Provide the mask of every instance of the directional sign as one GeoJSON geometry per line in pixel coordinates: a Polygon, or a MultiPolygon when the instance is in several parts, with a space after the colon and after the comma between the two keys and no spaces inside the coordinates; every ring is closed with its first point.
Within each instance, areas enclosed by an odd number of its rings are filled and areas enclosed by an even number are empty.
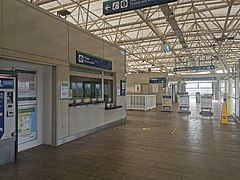
{"type": "Polygon", "coordinates": [[[166,83],[166,77],[158,77],[154,78],[150,78],[149,80],[149,83],[166,83]]]}
{"type": "Polygon", "coordinates": [[[174,68],[173,71],[176,72],[183,71],[198,70],[208,70],[215,69],[215,66],[213,65],[210,65],[206,66],[199,66],[185,67],[174,68]]]}
{"type": "Polygon", "coordinates": [[[182,81],[212,81],[217,80],[217,77],[188,77],[186,78],[182,78],[182,81]]]}
{"type": "Polygon", "coordinates": [[[2,90],[0,93],[0,139],[1,139],[4,133],[4,93],[2,90]]]}
{"type": "Polygon", "coordinates": [[[117,13],[129,11],[131,10],[143,8],[157,5],[164,4],[177,1],[178,0],[109,0],[111,1],[107,1],[103,2],[103,13],[104,15],[108,15],[117,13]]]}

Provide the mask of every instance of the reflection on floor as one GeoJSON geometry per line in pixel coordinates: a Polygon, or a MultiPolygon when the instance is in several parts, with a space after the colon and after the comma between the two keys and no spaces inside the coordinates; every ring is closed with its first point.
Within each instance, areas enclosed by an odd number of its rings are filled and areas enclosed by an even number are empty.
{"type": "Polygon", "coordinates": [[[0,179],[21,179],[25,180],[32,179],[40,179],[49,180],[53,179],[70,180],[76,180],[107,179],[112,180],[125,179],[134,180],[151,179],[162,180],[160,179],[180,180],[191,179],[196,180],[200,179],[205,180],[209,179],[224,180],[240,180],[240,126],[233,121],[228,125],[220,125],[219,121],[220,117],[220,105],[214,102],[214,115],[212,118],[199,116],[199,105],[192,103],[191,108],[192,113],[189,115],[174,113],[160,112],[160,107],[149,112],[133,111],[128,111],[128,123],[120,126],[109,128],[67,144],[58,147],[40,146],[20,153],[19,162],[0,167],[0,179]]]}

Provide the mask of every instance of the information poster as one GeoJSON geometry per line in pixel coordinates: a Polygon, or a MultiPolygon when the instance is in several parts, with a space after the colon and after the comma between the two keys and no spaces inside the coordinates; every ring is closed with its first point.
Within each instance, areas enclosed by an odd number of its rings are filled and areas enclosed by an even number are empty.
{"type": "Polygon", "coordinates": [[[37,125],[36,106],[27,106],[29,107],[24,106],[19,109],[18,112],[18,140],[19,144],[23,143],[37,139],[37,125]]]}
{"type": "Polygon", "coordinates": [[[17,74],[18,72],[18,96],[20,100],[23,100],[31,98],[36,98],[37,94],[37,78],[36,71],[21,70],[17,69],[16,70],[17,74]]]}
{"type": "Polygon", "coordinates": [[[152,93],[159,93],[159,85],[157,84],[152,84],[152,93]]]}
{"type": "Polygon", "coordinates": [[[189,95],[180,95],[179,98],[179,106],[182,106],[189,107],[189,95]]]}
{"type": "Polygon", "coordinates": [[[137,84],[136,86],[135,84],[135,93],[141,93],[141,84],[137,84]]]}
{"type": "Polygon", "coordinates": [[[120,96],[125,96],[126,94],[126,84],[125,80],[120,80],[120,96]]]}
{"type": "Polygon", "coordinates": [[[68,99],[69,97],[69,84],[66,80],[66,82],[61,82],[61,99],[68,99]]]}
{"type": "Polygon", "coordinates": [[[201,96],[201,109],[212,109],[212,97],[210,96],[201,96]]]}
{"type": "Polygon", "coordinates": [[[163,95],[162,100],[162,106],[168,107],[172,107],[172,100],[170,95],[163,95]]]}

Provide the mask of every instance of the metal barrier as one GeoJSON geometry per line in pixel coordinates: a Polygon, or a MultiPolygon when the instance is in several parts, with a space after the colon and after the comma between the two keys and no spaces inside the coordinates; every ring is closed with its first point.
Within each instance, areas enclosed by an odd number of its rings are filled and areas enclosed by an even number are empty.
{"type": "Polygon", "coordinates": [[[156,108],[156,95],[127,95],[126,97],[127,109],[138,110],[143,110],[145,111],[156,108]]]}

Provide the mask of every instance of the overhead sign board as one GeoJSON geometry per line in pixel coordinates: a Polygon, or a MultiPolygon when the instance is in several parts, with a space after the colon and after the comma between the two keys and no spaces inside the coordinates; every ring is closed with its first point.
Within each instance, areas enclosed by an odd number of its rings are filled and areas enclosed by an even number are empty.
{"type": "Polygon", "coordinates": [[[166,83],[166,77],[158,77],[154,78],[150,78],[149,80],[149,83],[166,83]]]}
{"type": "Polygon", "coordinates": [[[196,70],[208,70],[215,69],[215,65],[210,65],[206,66],[199,66],[185,67],[173,68],[173,72],[185,71],[196,70]]]}
{"type": "Polygon", "coordinates": [[[108,15],[117,13],[124,12],[137,9],[153,6],[157,5],[164,4],[177,1],[178,0],[112,0],[108,1],[104,1],[103,4],[103,13],[104,15],[108,15]]]}
{"type": "Polygon", "coordinates": [[[98,68],[109,70],[112,70],[112,61],[107,60],[96,56],[85,53],[80,51],[76,51],[76,63],[79,64],[85,65],[98,68]]]}
{"type": "Polygon", "coordinates": [[[182,78],[182,81],[208,81],[217,80],[217,77],[185,77],[187,78],[182,78]]]}

